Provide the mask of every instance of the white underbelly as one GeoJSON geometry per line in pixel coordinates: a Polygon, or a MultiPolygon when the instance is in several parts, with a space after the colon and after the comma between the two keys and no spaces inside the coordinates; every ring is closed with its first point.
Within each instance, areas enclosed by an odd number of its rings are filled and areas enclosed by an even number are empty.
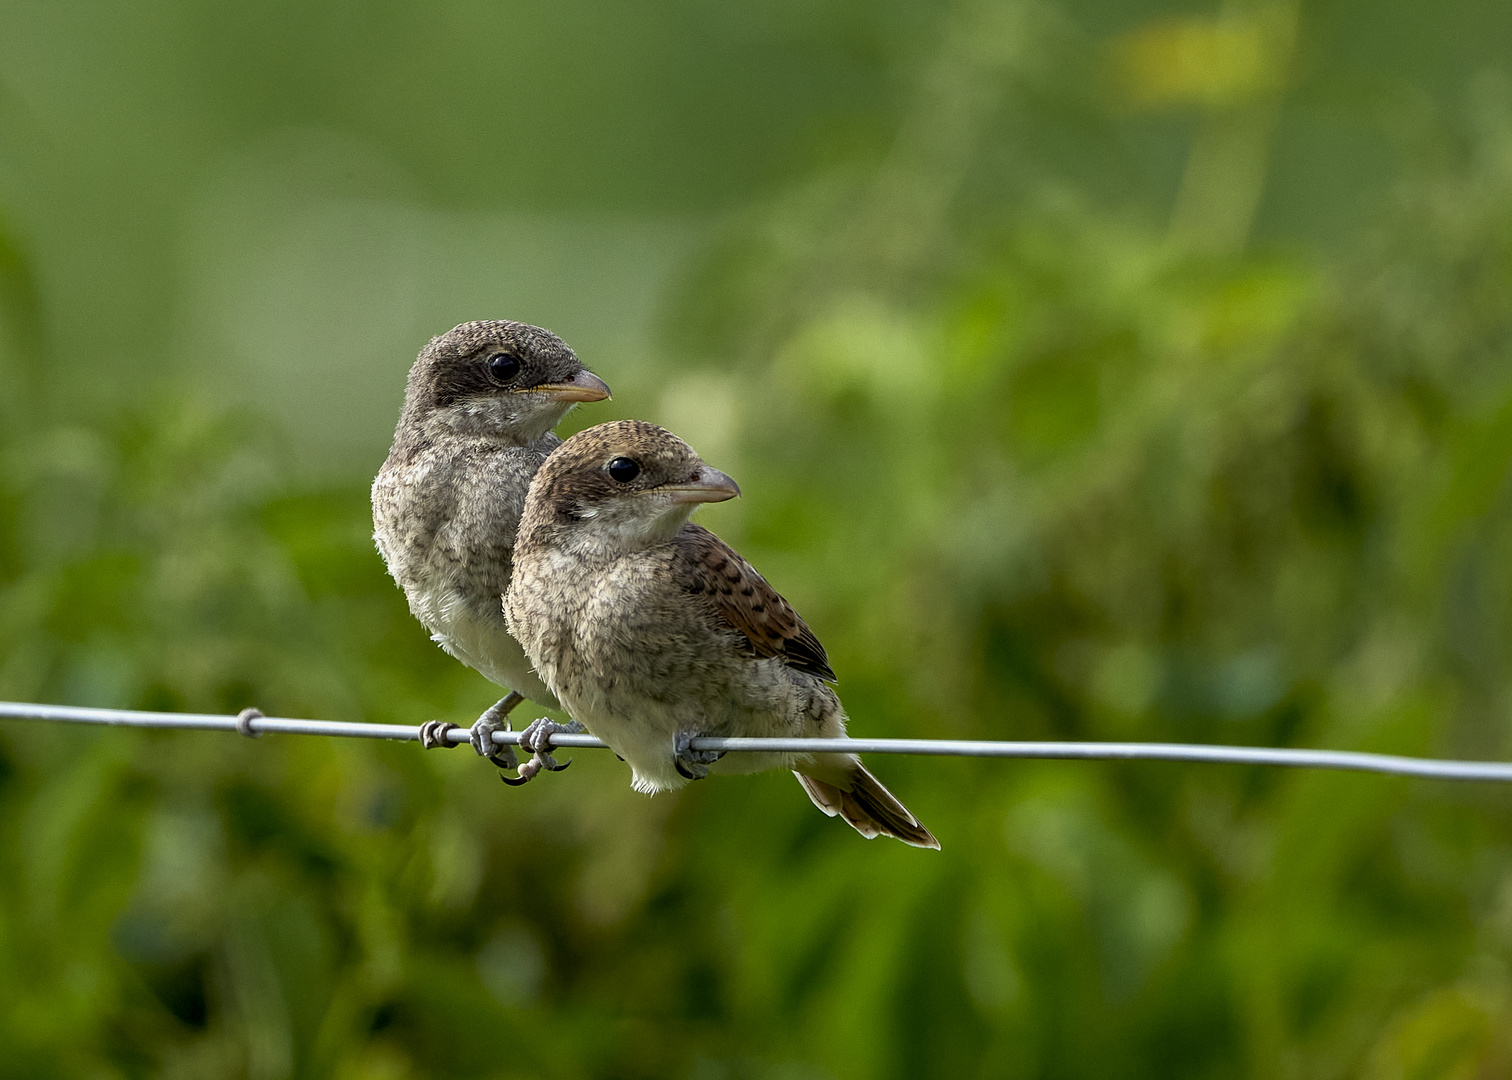
{"type": "Polygon", "coordinates": [[[454,591],[448,590],[415,598],[415,613],[432,632],[432,639],[451,655],[479,672],[496,684],[552,708],[558,707],[557,700],[534,670],[522,647],[507,631],[501,608],[497,614],[480,611],[454,591]]]}

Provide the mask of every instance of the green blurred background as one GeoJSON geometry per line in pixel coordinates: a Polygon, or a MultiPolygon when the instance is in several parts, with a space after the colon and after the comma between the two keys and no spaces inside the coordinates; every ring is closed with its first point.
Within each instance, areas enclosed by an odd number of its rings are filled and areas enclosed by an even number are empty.
{"type": "MultiPolygon", "coordinates": [[[[427,338],[465,319],[511,317],[556,329],[617,392],[566,427],[631,415],[668,424],[741,482],[747,497],[704,514],[792,599],[828,646],[857,733],[884,736],[1178,740],[1512,758],[1512,13],[1503,0],[1228,0],[1220,5],[1124,0],[430,3],[11,0],[0,22],[0,698],[400,722],[472,719],[496,691],[429,643],[372,550],[366,489],[386,450],[409,362],[427,338]]],[[[725,779],[648,801],[607,753],[514,792],[471,755],[335,740],[92,730],[0,723],[0,1077],[331,1078],[1485,1078],[1512,1075],[1512,793],[1481,786],[1206,766],[885,759],[873,766],[944,842],[941,855],[861,839],[815,812],[789,776],[725,779]]]]}

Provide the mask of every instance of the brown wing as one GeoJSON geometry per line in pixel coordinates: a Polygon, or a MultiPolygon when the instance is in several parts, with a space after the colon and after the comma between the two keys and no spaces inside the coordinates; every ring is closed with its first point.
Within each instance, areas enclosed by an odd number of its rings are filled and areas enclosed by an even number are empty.
{"type": "Polygon", "coordinates": [[[700,526],[687,524],[676,537],[679,556],[687,566],[690,593],[705,596],[718,616],[745,639],[749,655],[762,658],[780,657],[789,667],[835,682],[836,678],[822,645],[786,600],[745,560],[718,537],[700,526]]]}

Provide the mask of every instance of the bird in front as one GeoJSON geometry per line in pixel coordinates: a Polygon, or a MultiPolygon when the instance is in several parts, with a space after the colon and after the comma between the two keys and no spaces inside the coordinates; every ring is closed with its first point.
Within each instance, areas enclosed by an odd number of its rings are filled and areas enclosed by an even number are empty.
{"type": "Polygon", "coordinates": [[[514,570],[504,604],[509,627],[546,684],[575,720],[569,727],[538,719],[521,733],[521,745],[535,756],[519,768],[522,776],[550,766],[549,735],[586,726],[631,766],[635,789],[648,793],[677,788],[715,772],[749,772],[778,767],[791,769],[819,810],[841,817],[866,838],[886,834],[918,847],[939,848],[936,838],[850,753],[737,753],[728,755],[692,748],[698,736],[843,738],[847,721],[824,648],[801,618],[749,563],[717,536],[687,519],[699,505],[734,498],[740,491],[731,478],[704,463],[688,444],[659,426],[622,420],[586,429],[555,449],[533,479],[514,549],[514,570]]]}

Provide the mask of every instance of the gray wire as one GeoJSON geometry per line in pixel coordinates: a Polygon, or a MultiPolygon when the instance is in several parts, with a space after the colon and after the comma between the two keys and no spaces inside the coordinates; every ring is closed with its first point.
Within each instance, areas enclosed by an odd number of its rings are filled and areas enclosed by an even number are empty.
{"type": "MultiPolygon", "coordinates": [[[[1442,760],[1346,751],[1156,743],[978,741],[914,739],[721,738],[703,737],[692,740],[693,749],[735,752],[895,754],[995,758],[1086,760],[1147,760],[1258,765],[1362,771],[1438,779],[1512,782],[1512,763],[1442,760]]],[[[145,728],[214,730],[256,735],[276,733],[418,741],[419,728],[410,726],[265,717],[250,709],[240,716],[150,712],[0,702],[0,719],[36,720],[145,728]]],[[[549,740],[553,748],[590,749],[607,747],[600,739],[587,735],[555,734],[549,740]]],[[[519,732],[495,732],[495,743],[517,745],[519,732]]],[[[468,741],[467,728],[451,729],[446,735],[454,744],[468,741]]]]}

